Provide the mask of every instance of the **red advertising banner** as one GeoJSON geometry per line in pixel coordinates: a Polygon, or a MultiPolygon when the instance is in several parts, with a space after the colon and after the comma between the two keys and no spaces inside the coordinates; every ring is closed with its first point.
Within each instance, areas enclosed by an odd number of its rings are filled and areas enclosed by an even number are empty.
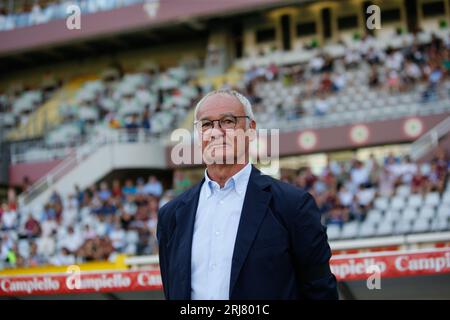
{"type": "MultiPolygon", "coordinates": [[[[162,290],[161,276],[159,270],[120,271],[76,272],[76,268],[69,269],[67,273],[14,276],[0,276],[0,296],[38,295],[53,294],[82,293],[162,290]]],[[[339,281],[364,280],[375,273],[379,273],[379,277],[400,277],[450,273],[450,248],[400,252],[387,252],[333,256],[330,262],[332,271],[339,281]]]]}
{"type": "Polygon", "coordinates": [[[31,276],[16,276],[0,277],[0,296],[31,295],[78,293],[110,292],[125,291],[162,290],[162,284],[159,270],[141,270],[139,271],[90,272],[83,272],[79,274],[72,272],[65,274],[47,274],[31,276]]]}
{"type": "Polygon", "coordinates": [[[330,261],[331,270],[335,275],[337,279],[342,281],[367,279],[371,274],[378,273],[382,277],[398,277],[437,274],[450,273],[450,248],[443,248],[424,251],[392,252],[371,253],[350,255],[334,256],[330,261]]]}

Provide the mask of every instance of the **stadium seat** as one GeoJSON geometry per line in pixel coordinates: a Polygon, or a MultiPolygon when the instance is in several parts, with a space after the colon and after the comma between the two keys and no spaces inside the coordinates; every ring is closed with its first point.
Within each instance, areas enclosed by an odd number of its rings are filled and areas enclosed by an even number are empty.
{"type": "Polygon", "coordinates": [[[371,221],[366,220],[360,225],[358,237],[370,237],[375,235],[376,231],[376,224],[371,221]]]}
{"type": "Polygon", "coordinates": [[[378,223],[382,220],[383,216],[381,211],[376,209],[371,209],[367,214],[365,221],[367,221],[373,223],[378,223]]]}
{"type": "Polygon", "coordinates": [[[438,206],[437,216],[440,218],[446,218],[450,217],[450,205],[446,204],[444,204],[439,207],[438,206]]]}
{"type": "Polygon", "coordinates": [[[402,219],[397,221],[396,220],[394,232],[397,234],[405,234],[410,232],[411,230],[411,222],[410,220],[406,220],[402,219]]]}
{"type": "Polygon", "coordinates": [[[442,200],[442,204],[446,205],[450,205],[450,192],[448,192],[446,191],[443,195],[442,200]]]}
{"type": "Polygon", "coordinates": [[[404,208],[405,206],[405,198],[398,196],[394,196],[391,201],[390,208],[394,210],[400,210],[404,208]]]}
{"type": "Polygon", "coordinates": [[[425,205],[434,206],[435,206],[439,205],[440,201],[440,196],[438,192],[431,192],[427,194],[425,198],[425,205]]]}
{"type": "Polygon", "coordinates": [[[384,215],[384,221],[395,221],[399,219],[400,219],[401,213],[400,215],[400,211],[396,210],[395,210],[389,209],[391,210],[387,210],[384,215]]]}
{"type": "Polygon", "coordinates": [[[405,197],[409,196],[411,192],[411,188],[410,185],[401,185],[397,187],[396,191],[396,195],[400,196],[405,197]]]}
{"type": "Polygon", "coordinates": [[[448,217],[438,217],[432,221],[432,223],[431,227],[432,231],[445,231],[449,229],[448,217]]]}
{"type": "Polygon", "coordinates": [[[341,229],[340,228],[338,225],[333,225],[333,224],[327,226],[327,235],[329,240],[336,240],[340,238],[341,229]]]}
{"type": "Polygon", "coordinates": [[[375,199],[374,204],[375,208],[379,209],[379,210],[383,211],[387,209],[388,209],[389,203],[389,198],[387,197],[379,197],[375,199]]]}
{"type": "Polygon", "coordinates": [[[343,228],[342,226],[341,238],[347,239],[356,237],[358,234],[359,226],[359,222],[355,221],[351,221],[344,224],[343,228]]]}
{"type": "Polygon", "coordinates": [[[421,217],[413,222],[412,232],[417,233],[428,232],[430,228],[429,221],[428,219],[424,218],[421,217]]]}
{"type": "Polygon", "coordinates": [[[423,205],[423,199],[421,195],[417,194],[413,194],[408,197],[408,201],[407,206],[411,208],[417,208],[423,205]]]}
{"type": "Polygon", "coordinates": [[[407,207],[409,208],[404,209],[402,213],[401,219],[406,220],[404,221],[409,221],[414,220],[417,216],[417,212],[415,208],[407,207]]]}
{"type": "Polygon", "coordinates": [[[422,207],[419,212],[419,218],[426,219],[433,219],[435,215],[435,211],[436,212],[434,208],[429,206],[424,206],[426,207],[422,207]]]}
{"type": "Polygon", "coordinates": [[[387,220],[383,220],[378,226],[376,233],[377,236],[385,236],[393,234],[393,225],[392,221],[387,220]]]}

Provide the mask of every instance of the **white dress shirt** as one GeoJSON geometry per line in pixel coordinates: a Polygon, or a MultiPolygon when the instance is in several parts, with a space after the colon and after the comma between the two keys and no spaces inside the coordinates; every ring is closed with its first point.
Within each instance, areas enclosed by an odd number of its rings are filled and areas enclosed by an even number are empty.
{"type": "Polygon", "coordinates": [[[228,300],[233,251],[245,195],[252,167],[249,163],[226,182],[222,189],[219,184],[209,178],[205,169],[205,181],[201,188],[195,221],[191,257],[191,300],[228,300]]]}

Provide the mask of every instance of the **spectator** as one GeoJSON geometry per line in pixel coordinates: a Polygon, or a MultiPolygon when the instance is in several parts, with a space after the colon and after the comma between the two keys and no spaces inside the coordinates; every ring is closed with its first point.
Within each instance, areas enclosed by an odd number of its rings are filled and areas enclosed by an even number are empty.
{"type": "Polygon", "coordinates": [[[127,179],[125,183],[125,185],[122,189],[122,193],[126,196],[130,194],[131,195],[135,195],[137,193],[137,189],[136,188],[133,184],[133,181],[131,179],[127,179]]]}
{"type": "Polygon", "coordinates": [[[369,181],[369,173],[366,167],[365,168],[363,164],[360,160],[356,160],[353,167],[350,172],[351,178],[352,190],[356,191],[361,185],[366,185],[369,181]]]}
{"type": "Polygon", "coordinates": [[[102,182],[100,185],[100,189],[99,194],[98,194],[101,201],[105,201],[109,199],[111,196],[112,195],[108,187],[108,185],[106,182],[102,182]]]}
{"type": "Polygon", "coordinates": [[[17,214],[15,211],[11,210],[7,203],[3,203],[2,206],[2,214],[1,218],[2,218],[1,224],[1,228],[4,232],[5,231],[13,230],[17,228],[17,214]]]}
{"type": "Polygon", "coordinates": [[[71,265],[75,264],[75,257],[70,251],[68,248],[62,247],[61,249],[56,256],[55,255],[51,261],[52,265],[61,266],[71,265]]]}
{"type": "Polygon", "coordinates": [[[186,177],[182,171],[178,170],[177,169],[174,173],[174,193],[177,195],[188,189],[191,185],[191,181],[186,177]]]}
{"type": "Polygon", "coordinates": [[[122,228],[121,225],[120,220],[116,220],[116,221],[113,228],[110,232],[109,235],[110,240],[111,238],[112,245],[115,251],[119,252],[123,252],[125,248],[126,244],[125,237],[126,236],[125,232],[122,228]]]}
{"type": "Polygon", "coordinates": [[[157,197],[160,197],[162,194],[163,190],[162,185],[153,174],[149,178],[147,183],[144,188],[144,193],[148,195],[153,195],[157,197]]]}
{"type": "Polygon", "coordinates": [[[59,239],[58,240],[58,245],[62,248],[63,248],[70,253],[75,253],[81,245],[83,240],[82,239],[81,235],[77,232],[76,233],[74,229],[72,226],[68,226],[70,227],[67,227],[67,232],[64,236],[59,239]]]}
{"type": "Polygon", "coordinates": [[[39,266],[44,264],[48,262],[47,261],[46,257],[38,252],[38,247],[36,243],[35,242],[31,242],[30,244],[29,251],[28,259],[27,260],[26,265],[32,267],[39,266]]]}
{"type": "Polygon", "coordinates": [[[34,239],[40,236],[42,231],[41,228],[40,223],[30,214],[29,213],[27,221],[25,223],[23,233],[22,232],[22,237],[34,239]]]}
{"type": "Polygon", "coordinates": [[[111,195],[115,198],[121,199],[122,197],[122,191],[120,181],[118,179],[114,179],[113,181],[111,195]]]}
{"type": "Polygon", "coordinates": [[[315,108],[315,115],[320,116],[327,114],[330,107],[329,103],[326,101],[324,93],[320,93],[318,101],[317,99],[314,106],[315,108]]]}

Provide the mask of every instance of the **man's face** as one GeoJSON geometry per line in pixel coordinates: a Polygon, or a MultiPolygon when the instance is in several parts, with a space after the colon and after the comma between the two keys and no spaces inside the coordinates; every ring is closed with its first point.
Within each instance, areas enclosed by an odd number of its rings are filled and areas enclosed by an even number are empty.
{"type": "MultiPolygon", "coordinates": [[[[245,163],[245,157],[248,153],[248,143],[249,139],[245,137],[246,129],[246,121],[244,108],[238,99],[232,96],[221,94],[216,94],[207,98],[202,104],[197,113],[197,121],[206,120],[213,120],[226,119],[230,117],[238,117],[234,129],[228,129],[220,128],[218,120],[213,122],[213,128],[203,131],[199,128],[198,132],[201,143],[203,159],[207,164],[216,163],[221,164],[225,163],[230,164],[241,164],[245,163]]],[[[250,124],[250,128],[255,129],[256,125],[253,119],[250,124]]]]}

